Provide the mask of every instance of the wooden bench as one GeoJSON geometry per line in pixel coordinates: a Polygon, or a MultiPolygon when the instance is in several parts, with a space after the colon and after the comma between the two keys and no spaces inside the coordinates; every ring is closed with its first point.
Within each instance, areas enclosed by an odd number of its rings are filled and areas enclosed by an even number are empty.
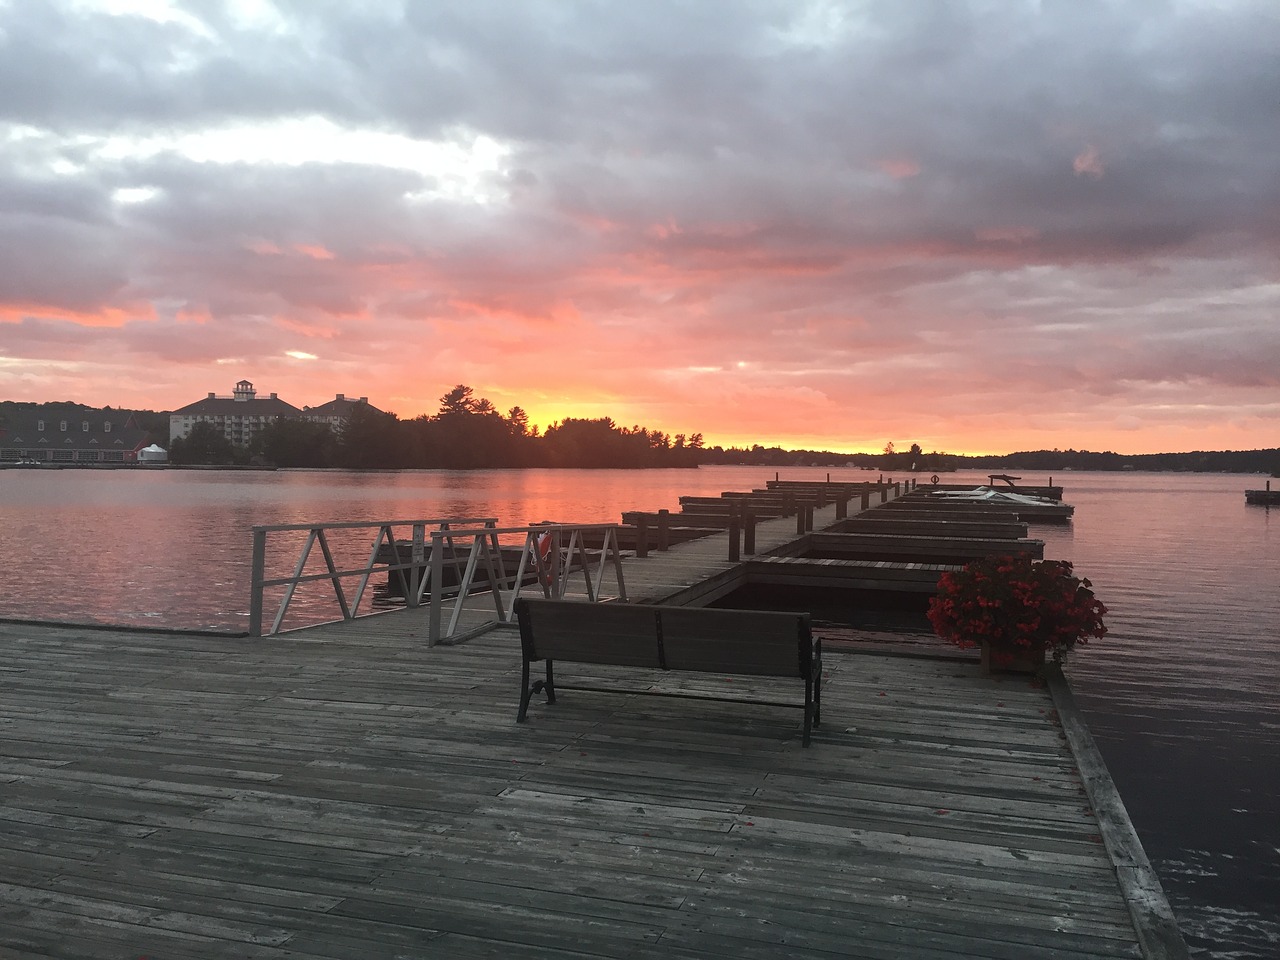
{"type": "MultiPolygon", "coordinates": [[[[523,656],[522,692],[517,720],[524,723],[531,696],[545,690],[548,704],[557,702],[552,663],[559,661],[722,674],[799,678],[804,684],[804,701],[744,701],[738,698],[702,697],[698,698],[798,707],[804,710],[803,746],[809,746],[811,729],[820,723],[821,641],[811,633],[809,614],[614,603],[597,603],[521,598],[516,604],[523,656]],[[530,683],[530,663],[545,660],[545,678],[530,683]]],[[[601,692],[650,693],[672,696],[698,695],[562,684],[560,689],[583,689],[601,692]]]]}

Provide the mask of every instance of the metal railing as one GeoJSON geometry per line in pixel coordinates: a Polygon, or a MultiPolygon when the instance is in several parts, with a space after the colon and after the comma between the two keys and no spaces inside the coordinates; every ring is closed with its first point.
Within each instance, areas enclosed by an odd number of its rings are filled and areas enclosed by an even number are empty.
{"type": "Polygon", "coordinates": [[[248,634],[256,636],[279,634],[300,585],[328,581],[343,621],[357,618],[372,574],[386,573],[389,587],[396,584],[408,607],[428,606],[428,646],[456,634],[468,600],[477,593],[491,593],[497,622],[513,622],[515,602],[524,587],[536,584],[547,598],[564,599],[578,573],[588,602],[601,600],[607,568],[613,566],[617,598],[627,600],[616,524],[541,524],[499,529],[496,518],[465,517],[409,520],[254,526],[248,634]],[[271,534],[305,534],[290,575],[267,577],[267,546],[271,534]],[[335,532],[373,531],[364,565],[342,565],[336,558],[330,536],[335,532]],[[267,590],[285,587],[270,626],[264,629],[267,590]],[[323,572],[305,572],[318,546],[323,562],[323,572]],[[586,548],[585,532],[598,533],[599,550],[586,548]],[[349,594],[344,582],[358,577],[354,592],[349,594]],[[516,548],[519,556],[512,571],[508,560],[516,548]],[[409,539],[396,540],[396,529],[409,532],[409,539]],[[452,602],[446,626],[445,608],[452,602]]]}
{"type": "Polygon", "coordinates": [[[600,601],[607,567],[613,566],[618,600],[627,601],[617,533],[619,524],[536,524],[522,527],[438,531],[432,534],[431,570],[420,590],[430,583],[428,646],[456,635],[467,601],[476,589],[476,575],[482,568],[487,576],[482,588],[491,594],[495,610],[495,622],[510,623],[514,618],[514,606],[524,586],[536,583],[546,598],[563,600],[576,573],[582,573],[584,591],[588,602],[600,601]],[[470,537],[471,543],[446,627],[444,617],[447,599],[444,595],[442,568],[447,539],[456,555],[455,541],[470,537]],[[505,571],[500,536],[522,538],[516,570],[509,577],[505,571]],[[594,569],[582,535],[587,531],[599,532],[601,544],[594,569]]]}
{"type": "Polygon", "coordinates": [[[427,555],[427,534],[430,530],[432,545],[439,538],[452,549],[451,528],[461,526],[471,531],[478,526],[492,531],[498,519],[490,517],[457,517],[391,521],[341,522],[310,524],[262,525],[251,528],[253,537],[249,618],[249,634],[254,637],[279,633],[299,584],[328,580],[332,585],[337,605],[343,619],[355,619],[372,573],[383,573],[396,577],[409,606],[420,604],[426,581],[418,582],[423,572],[434,567],[434,561],[445,558],[427,555]],[[306,536],[290,576],[267,578],[266,573],[268,536],[272,534],[305,532],[306,536]],[[339,569],[329,542],[331,531],[375,530],[364,566],[339,569]],[[284,585],[284,593],[269,630],[263,630],[266,589],[284,585]],[[310,574],[304,572],[317,544],[323,557],[325,572],[310,574]],[[354,595],[349,599],[342,581],[359,577],[354,595]],[[407,545],[396,541],[395,530],[409,529],[410,536],[407,545]],[[385,550],[389,556],[388,562],[378,562],[379,552],[385,550]],[[408,557],[400,552],[407,547],[408,557]]]}

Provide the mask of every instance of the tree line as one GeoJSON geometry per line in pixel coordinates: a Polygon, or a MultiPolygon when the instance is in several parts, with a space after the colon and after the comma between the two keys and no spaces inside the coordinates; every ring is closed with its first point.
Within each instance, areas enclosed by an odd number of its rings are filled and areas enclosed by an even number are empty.
{"type": "Polygon", "coordinates": [[[337,431],[324,422],[280,418],[257,433],[247,447],[235,447],[215,424],[201,421],[184,437],[170,443],[169,458],[174,464],[210,464],[261,463],[284,467],[340,467],[362,469],[529,467],[696,467],[704,444],[701,433],[672,435],[638,426],[622,427],[609,418],[563,420],[540,431],[520,406],[512,407],[504,416],[487,398],[477,397],[471,387],[460,384],[441,397],[439,411],[407,420],[360,404],[337,431]]]}

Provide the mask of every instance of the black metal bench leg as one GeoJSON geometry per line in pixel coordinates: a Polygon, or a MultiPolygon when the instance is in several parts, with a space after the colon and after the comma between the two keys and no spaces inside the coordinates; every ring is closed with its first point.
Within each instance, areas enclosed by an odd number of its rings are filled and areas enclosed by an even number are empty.
{"type": "Polygon", "coordinates": [[[527,718],[527,709],[532,696],[545,690],[547,694],[547,700],[548,704],[554,704],[556,700],[553,682],[552,662],[549,658],[546,662],[546,679],[530,683],[530,677],[529,660],[524,661],[522,669],[522,686],[521,699],[516,722],[525,722],[527,718]]]}
{"type": "Polygon", "coordinates": [[[814,702],[813,698],[814,690],[814,681],[810,678],[806,678],[806,684],[804,714],[804,721],[802,742],[802,746],[807,747],[810,745],[810,739],[813,717],[814,719],[814,702]]]}
{"type": "Polygon", "coordinates": [[[529,679],[530,675],[529,662],[526,658],[523,663],[522,675],[521,698],[517,718],[517,722],[525,722],[526,718],[528,705],[533,691],[530,685],[529,679]]]}
{"type": "Polygon", "coordinates": [[[820,667],[815,678],[814,695],[814,712],[813,725],[816,727],[820,725],[821,719],[821,690],[822,676],[820,667]]]}

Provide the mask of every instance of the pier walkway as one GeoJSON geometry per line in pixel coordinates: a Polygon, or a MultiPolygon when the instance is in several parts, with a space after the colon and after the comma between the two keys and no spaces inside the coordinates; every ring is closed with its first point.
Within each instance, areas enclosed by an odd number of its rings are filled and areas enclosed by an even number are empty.
{"type": "MultiPolygon", "coordinates": [[[[349,628],[346,637],[309,631],[261,641],[0,624],[0,957],[284,958],[483,957],[785,958],[1140,957],[1135,925],[1049,693],[1022,680],[981,677],[976,662],[829,653],[821,728],[805,750],[794,710],[711,701],[564,692],[554,707],[534,701],[527,725],[515,724],[520,666],[515,632],[497,629],[458,646],[437,647],[349,628]]],[[[748,697],[766,690],[738,677],[734,692],[748,697]]],[[[680,687],[716,687],[722,680],[684,677],[680,687]]]]}
{"type": "MultiPolygon", "coordinates": [[[[521,669],[518,633],[509,626],[483,630],[463,643],[426,647],[425,610],[417,609],[257,639],[0,622],[0,957],[10,958],[350,958],[692,958],[929,960],[1186,956],[1158,887],[1063,686],[983,676],[975,658],[894,656],[869,650],[827,652],[821,726],[803,750],[797,711],[768,705],[565,690],[554,707],[535,697],[527,724],[515,724],[521,669]]],[[[723,535],[625,562],[630,599],[661,600],[730,571],[723,535]]],[[[771,700],[771,680],[667,675],[574,665],[574,676],[629,689],[732,693],[739,698],[771,700]]],[[[795,519],[760,524],[758,553],[795,537],[795,519]]]]}

